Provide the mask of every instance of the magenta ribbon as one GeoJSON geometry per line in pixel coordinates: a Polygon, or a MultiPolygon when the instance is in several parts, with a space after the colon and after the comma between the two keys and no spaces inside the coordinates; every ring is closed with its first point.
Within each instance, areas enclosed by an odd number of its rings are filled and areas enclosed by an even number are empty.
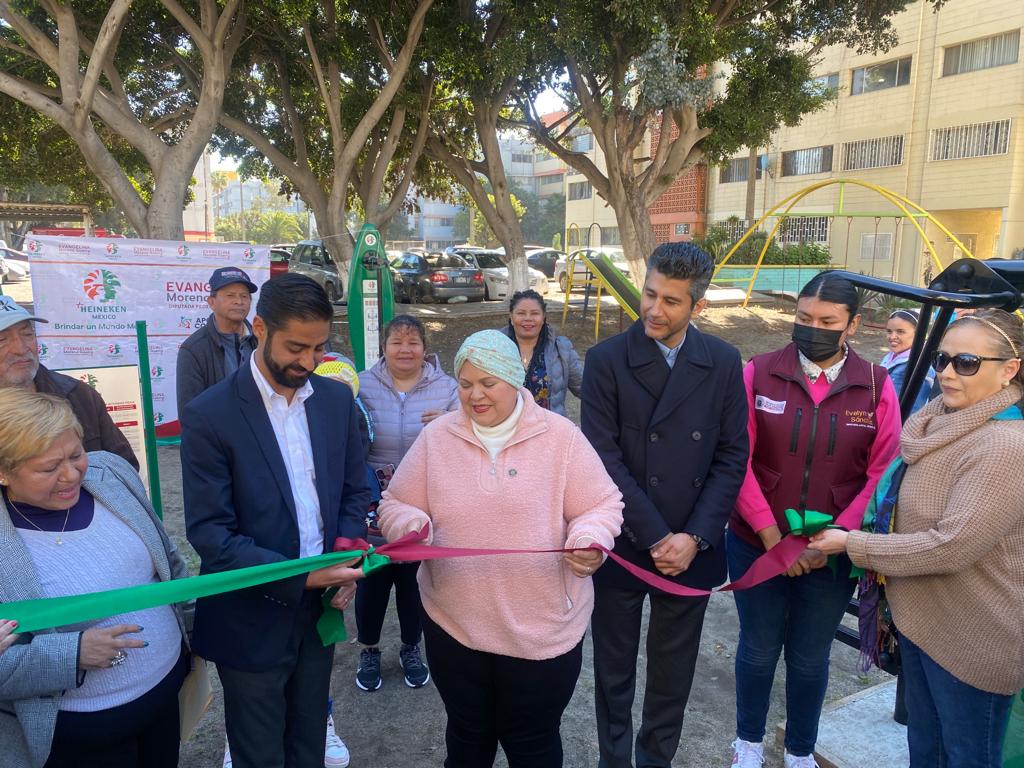
{"type": "Polygon", "coordinates": [[[586,549],[598,549],[639,580],[666,593],[682,597],[703,597],[713,593],[748,589],[784,573],[796,562],[807,546],[806,538],[789,535],[785,537],[774,547],[758,557],[741,578],[717,590],[704,590],[678,584],[628,561],[600,544],[595,543],[586,548],[552,549],[498,549],[443,547],[424,544],[428,534],[429,525],[410,533],[394,541],[374,548],[362,539],[337,538],[335,544],[335,550],[348,551],[359,550],[386,556],[394,562],[412,562],[460,557],[556,553],[564,553],[586,549]]]}

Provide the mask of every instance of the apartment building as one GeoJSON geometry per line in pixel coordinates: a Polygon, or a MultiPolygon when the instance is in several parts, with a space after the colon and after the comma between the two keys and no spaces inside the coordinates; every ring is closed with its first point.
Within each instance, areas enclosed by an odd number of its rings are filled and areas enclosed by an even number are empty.
{"type": "MultiPolygon", "coordinates": [[[[779,129],[768,148],[759,148],[755,183],[756,217],[787,196],[820,181],[847,179],[883,186],[920,204],[940,221],[979,258],[1024,258],[1024,64],[1021,50],[1024,4],[1019,0],[951,0],[937,12],[925,1],[915,2],[893,20],[900,42],[885,54],[865,55],[839,45],[823,50],[816,70],[819,82],[836,90],[836,99],[823,110],[805,117],[797,127],[779,129]]],[[[896,218],[897,209],[871,191],[848,184],[841,202],[838,184],[815,191],[799,203],[780,232],[784,240],[820,242],[829,246],[835,264],[845,264],[853,270],[921,285],[926,272],[935,270],[923,239],[909,220],[896,218]],[[843,211],[868,215],[828,217],[842,202],[843,211]]],[[[746,215],[747,149],[709,175],[708,222],[719,222],[746,215]]],[[[931,222],[919,221],[944,266],[961,255],[958,247],[931,222]]]]}

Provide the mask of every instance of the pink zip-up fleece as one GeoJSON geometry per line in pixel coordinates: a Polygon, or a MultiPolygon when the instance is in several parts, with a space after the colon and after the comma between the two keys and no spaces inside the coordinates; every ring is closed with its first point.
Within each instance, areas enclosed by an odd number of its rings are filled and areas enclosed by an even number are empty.
{"type": "MultiPolygon", "coordinates": [[[[527,390],[522,388],[523,410],[515,430],[493,463],[462,408],[438,418],[425,427],[400,464],[381,500],[379,511],[381,531],[390,542],[430,523],[430,543],[440,546],[477,548],[544,549],[585,547],[594,541],[611,549],[622,525],[622,495],[584,435],[570,420],[539,407],[527,390]]],[[[592,611],[594,597],[592,579],[575,577],[559,553],[452,558],[422,562],[418,577],[423,606],[430,618],[459,643],[471,649],[530,660],[550,659],[568,652],[582,640],[592,611]]]]}

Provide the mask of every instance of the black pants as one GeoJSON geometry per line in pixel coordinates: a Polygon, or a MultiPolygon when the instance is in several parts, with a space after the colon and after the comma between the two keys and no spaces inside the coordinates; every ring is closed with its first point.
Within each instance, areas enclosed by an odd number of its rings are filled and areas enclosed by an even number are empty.
{"type": "Polygon", "coordinates": [[[561,768],[563,761],[560,727],[561,717],[573,694],[582,664],[582,641],[569,652],[551,659],[536,661],[477,651],[461,645],[424,614],[423,622],[427,657],[436,687],[444,703],[447,715],[445,768],[491,768],[500,742],[511,768],[561,768]]]}
{"type": "MultiPolygon", "coordinates": [[[[641,727],[635,743],[636,768],[668,768],[677,749],[699,649],[699,642],[708,598],[684,598],[652,593],[646,646],[647,658],[647,675],[641,727]]],[[[600,768],[631,768],[634,749],[632,715],[643,608],[646,592],[596,585],[592,627],[600,768]]]]}
{"type": "Polygon", "coordinates": [[[326,729],[325,706],[328,699],[334,646],[324,647],[316,630],[316,624],[321,612],[320,591],[307,591],[303,596],[284,658],[273,668],[260,672],[239,671],[221,664],[216,665],[223,688],[226,730],[235,768],[323,768],[326,729]]]}
{"type": "Polygon", "coordinates": [[[178,761],[180,724],[179,720],[178,693],[189,669],[188,656],[183,652],[174,667],[158,684],[137,699],[114,708],[93,712],[58,711],[53,741],[45,768],[176,768],[178,761]]]}
{"type": "Polygon", "coordinates": [[[410,564],[394,564],[370,575],[358,582],[355,600],[355,613],[359,643],[369,646],[376,646],[379,642],[393,585],[395,590],[396,605],[400,626],[402,644],[418,645],[422,638],[421,603],[417,580],[418,563],[410,564]]]}

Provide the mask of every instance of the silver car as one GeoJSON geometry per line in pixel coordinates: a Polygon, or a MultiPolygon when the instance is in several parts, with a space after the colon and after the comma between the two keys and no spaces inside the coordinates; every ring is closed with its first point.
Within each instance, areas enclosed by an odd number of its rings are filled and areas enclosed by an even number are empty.
{"type": "MultiPolygon", "coordinates": [[[[449,247],[446,251],[460,256],[482,271],[485,285],[485,300],[502,300],[509,297],[509,279],[508,268],[504,261],[504,254],[498,251],[470,247],[466,248],[458,247],[449,247]]],[[[548,278],[542,273],[535,269],[529,268],[529,287],[543,296],[547,294],[548,288],[548,278]]]]}
{"type": "Polygon", "coordinates": [[[321,240],[303,240],[296,245],[288,263],[288,271],[310,276],[323,287],[332,303],[340,302],[343,298],[348,282],[348,265],[337,265],[321,240]]]}

